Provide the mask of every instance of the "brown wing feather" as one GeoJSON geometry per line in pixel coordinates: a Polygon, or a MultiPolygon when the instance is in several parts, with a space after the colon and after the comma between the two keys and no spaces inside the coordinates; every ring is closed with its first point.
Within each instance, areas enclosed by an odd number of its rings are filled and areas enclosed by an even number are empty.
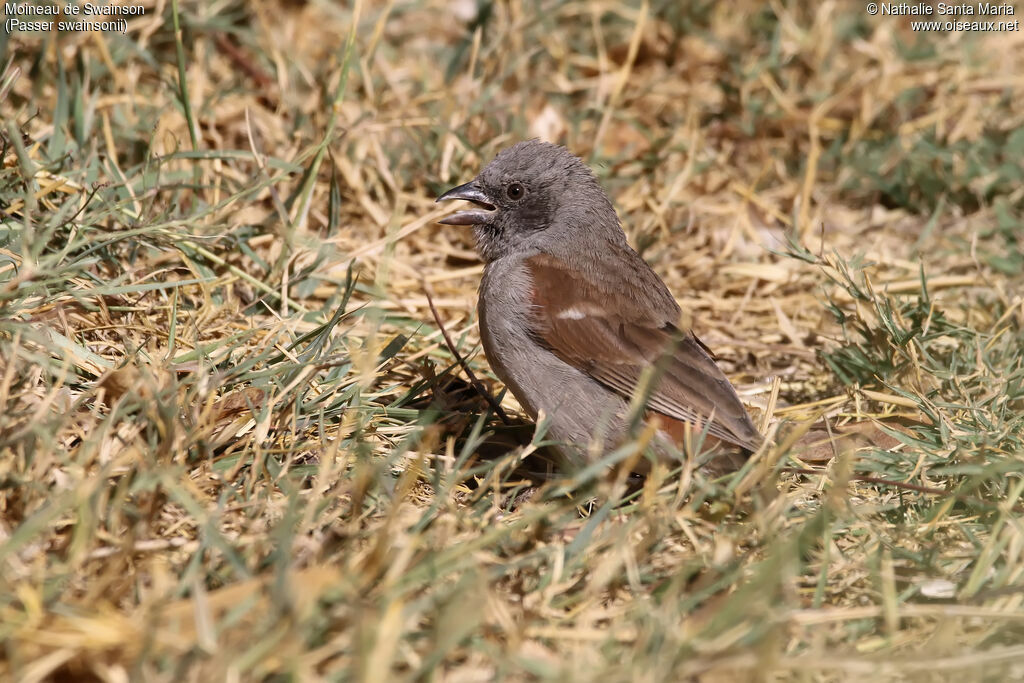
{"type": "Polygon", "coordinates": [[[681,331],[674,326],[680,312],[659,278],[634,254],[634,258],[644,267],[635,272],[640,279],[637,288],[656,288],[653,306],[632,296],[634,290],[615,289],[567,266],[564,262],[547,255],[533,257],[527,261],[533,281],[534,336],[560,358],[626,398],[631,397],[644,368],[661,361],[662,373],[647,402],[648,408],[669,417],[703,427],[707,422],[709,434],[754,451],[762,440],[730,383],[700,342],[691,333],[681,331]]]}

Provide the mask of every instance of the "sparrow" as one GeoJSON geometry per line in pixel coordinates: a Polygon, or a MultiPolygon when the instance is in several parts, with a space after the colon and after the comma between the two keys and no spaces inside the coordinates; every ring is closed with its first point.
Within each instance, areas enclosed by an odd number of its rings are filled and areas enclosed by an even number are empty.
{"type": "Polygon", "coordinates": [[[607,453],[631,436],[630,403],[636,393],[645,399],[643,419],[657,421],[657,443],[677,447],[693,443],[692,435],[703,433],[706,442],[716,442],[717,470],[738,468],[763,441],[734,389],[705,345],[691,331],[678,328],[682,311],[664,282],[629,244],[610,200],[589,168],[564,147],[531,139],[502,150],[475,178],[440,195],[436,201],[465,200],[474,206],[442,218],[441,224],[473,227],[477,249],[485,264],[478,297],[478,314],[483,350],[492,369],[534,421],[542,412],[548,419],[548,435],[570,465],[583,465],[595,453],[607,453]]]}

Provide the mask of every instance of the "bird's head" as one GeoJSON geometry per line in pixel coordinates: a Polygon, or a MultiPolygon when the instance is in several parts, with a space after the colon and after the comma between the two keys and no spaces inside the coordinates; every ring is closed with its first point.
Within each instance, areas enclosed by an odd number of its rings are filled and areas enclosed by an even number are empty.
{"type": "Polygon", "coordinates": [[[447,191],[437,198],[437,202],[455,199],[470,201],[475,207],[449,215],[440,221],[447,225],[473,225],[479,251],[485,260],[492,261],[515,251],[546,251],[553,247],[588,241],[595,238],[620,240],[624,237],[611,203],[588,167],[564,147],[530,139],[503,150],[471,181],[447,191]]]}

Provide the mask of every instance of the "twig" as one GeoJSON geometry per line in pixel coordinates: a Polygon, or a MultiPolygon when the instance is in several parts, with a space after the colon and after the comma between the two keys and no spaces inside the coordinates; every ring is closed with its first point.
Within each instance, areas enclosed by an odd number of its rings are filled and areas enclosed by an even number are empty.
{"type": "Polygon", "coordinates": [[[461,366],[474,389],[485,399],[495,413],[505,425],[510,425],[511,421],[505,413],[498,402],[487,390],[477,378],[456,348],[443,323],[435,306],[428,286],[424,282],[424,291],[434,319],[442,334],[448,348],[461,366]]]}
{"type": "MultiPolygon", "coordinates": [[[[977,497],[932,487],[865,475],[852,475],[849,480],[859,482],[893,487],[904,490],[942,497],[949,497],[964,502],[988,508],[997,508],[996,504],[984,500],[977,497]]],[[[807,468],[785,467],[779,471],[790,473],[806,475],[826,475],[827,471],[807,468]]]]}
{"type": "Polygon", "coordinates": [[[273,78],[257,65],[244,50],[237,46],[223,33],[216,33],[214,37],[215,44],[220,52],[229,58],[228,59],[242,70],[262,88],[268,88],[274,84],[273,78]]]}

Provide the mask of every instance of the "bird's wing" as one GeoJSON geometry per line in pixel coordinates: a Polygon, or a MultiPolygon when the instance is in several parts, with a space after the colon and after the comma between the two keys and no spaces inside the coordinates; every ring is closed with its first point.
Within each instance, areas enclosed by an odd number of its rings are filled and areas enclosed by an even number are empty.
{"type": "Polygon", "coordinates": [[[640,289],[659,288],[641,298],[627,288],[612,286],[567,265],[564,261],[542,253],[527,260],[533,284],[533,315],[531,332],[538,341],[561,359],[626,398],[631,397],[644,369],[657,364],[656,382],[649,394],[646,407],[660,414],[704,428],[712,435],[749,450],[756,450],[762,440],[734,389],[706,349],[692,333],[679,330],[675,324],[680,312],[661,281],[634,255],[644,272],[640,274],[640,289]],[[671,303],[660,305],[651,301],[664,301],[663,294],[671,303]]]}

